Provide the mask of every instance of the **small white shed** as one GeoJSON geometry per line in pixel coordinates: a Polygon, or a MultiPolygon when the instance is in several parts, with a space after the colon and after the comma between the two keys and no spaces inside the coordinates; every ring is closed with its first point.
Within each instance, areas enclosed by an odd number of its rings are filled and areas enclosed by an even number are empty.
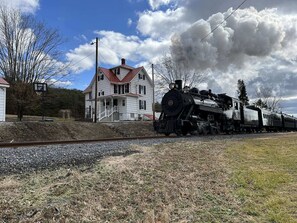
{"type": "Polygon", "coordinates": [[[5,121],[6,109],[6,88],[10,87],[9,86],[9,85],[4,79],[0,77],[0,122],[5,121]]]}

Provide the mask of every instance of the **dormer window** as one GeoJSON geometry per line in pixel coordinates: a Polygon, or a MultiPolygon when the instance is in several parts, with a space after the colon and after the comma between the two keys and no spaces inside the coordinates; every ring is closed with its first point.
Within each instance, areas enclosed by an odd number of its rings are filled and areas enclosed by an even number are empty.
{"type": "Polygon", "coordinates": [[[145,74],[143,74],[139,73],[138,75],[139,79],[141,79],[145,80],[145,74]]]}
{"type": "Polygon", "coordinates": [[[119,76],[120,72],[120,68],[117,68],[117,73],[119,76]]]}
{"type": "Polygon", "coordinates": [[[98,81],[103,80],[104,80],[104,74],[100,74],[102,75],[98,75],[98,81]]]}

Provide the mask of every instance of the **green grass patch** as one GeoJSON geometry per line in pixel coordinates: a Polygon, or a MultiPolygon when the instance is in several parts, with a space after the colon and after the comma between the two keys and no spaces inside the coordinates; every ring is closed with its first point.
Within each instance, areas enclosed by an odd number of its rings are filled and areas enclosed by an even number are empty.
{"type": "Polygon", "coordinates": [[[297,195],[296,191],[297,179],[297,141],[296,134],[288,134],[275,137],[248,139],[232,145],[227,151],[227,155],[233,173],[231,183],[235,189],[235,193],[243,205],[243,210],[257,222],[265,222],[280,223],[297,222],[297,195]]]}

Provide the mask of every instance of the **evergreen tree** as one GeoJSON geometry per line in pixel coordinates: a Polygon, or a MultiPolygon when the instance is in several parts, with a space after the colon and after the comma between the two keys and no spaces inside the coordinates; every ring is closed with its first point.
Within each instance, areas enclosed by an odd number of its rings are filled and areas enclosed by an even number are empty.
{"type": "Polygon", "coordinates": [[[247,94],[246,87],[244,81],[239,79],[237,85],[238,89],[237,91],[239,100],[245,105],[248,105],[249,104],[249,100],[247,94]]]}
{"type": "Polygon", "coordinates": [[[259,107],[262,108],[266,108],[267,109],[268,108],[267,103],[262,100],[263,99],[258,99],[255,103],[254,101],[254,105],[259,107]]]}

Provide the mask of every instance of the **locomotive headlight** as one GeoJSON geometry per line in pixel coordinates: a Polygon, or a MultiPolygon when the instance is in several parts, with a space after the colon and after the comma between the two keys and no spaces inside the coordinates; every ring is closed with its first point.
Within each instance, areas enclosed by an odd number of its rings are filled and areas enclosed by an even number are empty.
{"type": "Polygon", "coordinates": [[[169,85],[169,89],[171,89],[171,90],[175,88],[175,83],[170,83],[169,85]]]}
{"type": "Polygon", "coordinates": [[[186,86],[183,88],[184,93],[188,93],[190,91],[190,87],[186,86]]]}

